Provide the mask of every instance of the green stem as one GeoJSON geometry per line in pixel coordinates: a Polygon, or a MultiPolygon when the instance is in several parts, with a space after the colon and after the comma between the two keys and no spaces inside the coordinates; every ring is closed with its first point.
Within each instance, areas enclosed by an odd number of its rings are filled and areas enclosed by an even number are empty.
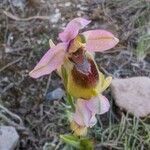
{"type": "Polygon", "coordinates": [[[74,101],[73,97],[68,93],[67,94],[67,101],[70,105],[72,109],[72,111],[75,111],[75,106],[73,101],[74,101]]]}

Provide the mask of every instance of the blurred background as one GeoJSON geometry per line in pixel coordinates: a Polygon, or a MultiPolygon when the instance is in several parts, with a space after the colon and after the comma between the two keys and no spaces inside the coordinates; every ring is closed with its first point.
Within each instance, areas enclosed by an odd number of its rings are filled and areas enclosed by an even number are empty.
{"type": "MultiPolygon", "coordinates": [[[[22,150],[39,150],[48,147],[51,149],[63,149],[63,145],[58,136],[70,132],[66,114],[65,113],[65,102],[62,97],[62,90],[59,91],[60,96],[51,98],[51,92],[61,87],[63,89],[62,82],[56,73],[54,73],[50,76],[45,76],[38,79],[31,79],[28,74],[33,68],[43,55],[49,48],[49,39],[51,38],[56,44],[58,41],[58,33],[61,32],[69,21],[77,17],[83,17],[92,20],[92,23],[84,30],[91,29],[105,29],[112,32],[120,41],[118,45],[112,50],[102,53],[96,54],[96,61],[101,71],[107,75],[117,78],[124,78],[136,76],[146,76],[150,77],[150,1],[148,0],[64,0],[0,0],[0,104],[19,116],[23,123],[21,127],[18,122],[10,117],[9,120],[0,116],[0,123],[15,126],[20,136],[20,140],[17,149],[22,150]]],[[[120,112],[113,104],[113,108],[106,115],[98,116],[99,122],[89,133],[94,140],[96,149],[108,150],[117,149],[126,149],[126,143],[134,149],[147,150],[150,149],[150,145],[148,143],[144,143],[143,138],[150,141],[150,136],[146,139],[147,135],[144,130],[145,126],[140,125],[141,131],[134,134],[139,140],[135,141],[135,145],[131,145],[134,143],[128,133],[133,131],[135,117],[131,119],[127,117],[124,118],[124,122],[131,120],[131,122],[124,127],[120,116],[120,112]],[[125,130],[128,129],[127,134],[119,136],[120,130],[125,130]],[[111,127],[115,125],[114,129],[111,127]]],[[[110,90],[108,89],[105,94],[112,100],[110,90]]]]}

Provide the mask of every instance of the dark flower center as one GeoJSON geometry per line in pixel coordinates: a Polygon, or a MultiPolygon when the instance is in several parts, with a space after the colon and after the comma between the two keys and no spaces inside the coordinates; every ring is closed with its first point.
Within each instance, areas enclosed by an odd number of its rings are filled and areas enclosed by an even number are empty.
{"type": "Polygon", "coordinates": [[[95,64],[93,60],[89,58],[85,55],[85,52],[83,48],[79,48],[75,53],[73,53],[69,59],[74,63],[74,66],[72,72],[73,79],[76,83],[76,84],[80,85],[80,86],[85,88],[94,87],[97,83],[99,79],[99,76],[98,71],[95,64]]]}

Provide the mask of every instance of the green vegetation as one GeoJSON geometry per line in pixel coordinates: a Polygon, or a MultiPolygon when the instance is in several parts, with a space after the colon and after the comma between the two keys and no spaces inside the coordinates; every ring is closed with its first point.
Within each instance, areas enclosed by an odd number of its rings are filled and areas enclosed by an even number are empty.
{"type": "Polygon", "coordinates": [[[97,140],[101,142],[100,143],[98,142],[97,148],[103,147],[107,148],[110,147],[114,149],[125,150],[133,150],[150,149],[150,126],[148,120],[148,118],[144,120],[134,117],[129,117],[129,115],[127,113],[126,115],[122,114],[121,120],[118,123],[112,124],[112,122],[109,122],[109,126],[108,126],[105,128],[96,127],[92,132],[97,140]]]}

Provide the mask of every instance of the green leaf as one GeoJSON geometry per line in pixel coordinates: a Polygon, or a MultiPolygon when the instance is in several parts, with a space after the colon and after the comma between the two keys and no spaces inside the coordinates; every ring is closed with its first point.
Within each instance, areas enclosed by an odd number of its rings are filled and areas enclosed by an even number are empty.
{"type": "Polygon", "coordinates": [[[136,54],[137,54],[139,60],[143,60],[148,53],[150,53],[150,35],[145,33],[144,34],[144,35],[139,38],[138,43],[136,50],[136,54]]]}
{"type": "Polygon", "coordinates": [[[68,77],[67,72],[64,66],[62,66],[61,69],[62,77],[64,81],[65,89],[67,85],[68,77]]]}
{"type": "Polygon", "coordinates": [[[71,135],[60,135],[60,137],[65,143],[70,145],[78,149],[80,149],[80,139],[78,137],[71,135]]]}
{"type": "Polygon", "coordinates": [[[76,149],[81,150],[93,150],[94,148],[93,143],[90,139],[86,138],[80,138],[76,136],[72,135],[60,135],[60,138],[67,144],[71,146],[76,149]]]}
{"type": "Polygon", "coordinates": [[[75,150],[75,148],[69,145],[65,145],[62,150],[75,150]]]}
{"type": "Polygon", "coordinates": [[[84,139],[86,138],[80,140],[80,150],[86,150],[84,149],[89,150],[93,150],[94,149],[93,142],[89,139],[84,139]]]}
{"type": "Polygon", "coordinates": [[[65,111],[68,119],[70,123],[73,119],[73,112],[67,109],[65,110],[67,111],[65,111]]]}
{"type": "Polygon", "coordinates": [[[72,111],[75,111],[74,99],[73,98],[68,92],[67,95],[67,99],[68,105],[69,103],[72,109],[72,111]]]}

